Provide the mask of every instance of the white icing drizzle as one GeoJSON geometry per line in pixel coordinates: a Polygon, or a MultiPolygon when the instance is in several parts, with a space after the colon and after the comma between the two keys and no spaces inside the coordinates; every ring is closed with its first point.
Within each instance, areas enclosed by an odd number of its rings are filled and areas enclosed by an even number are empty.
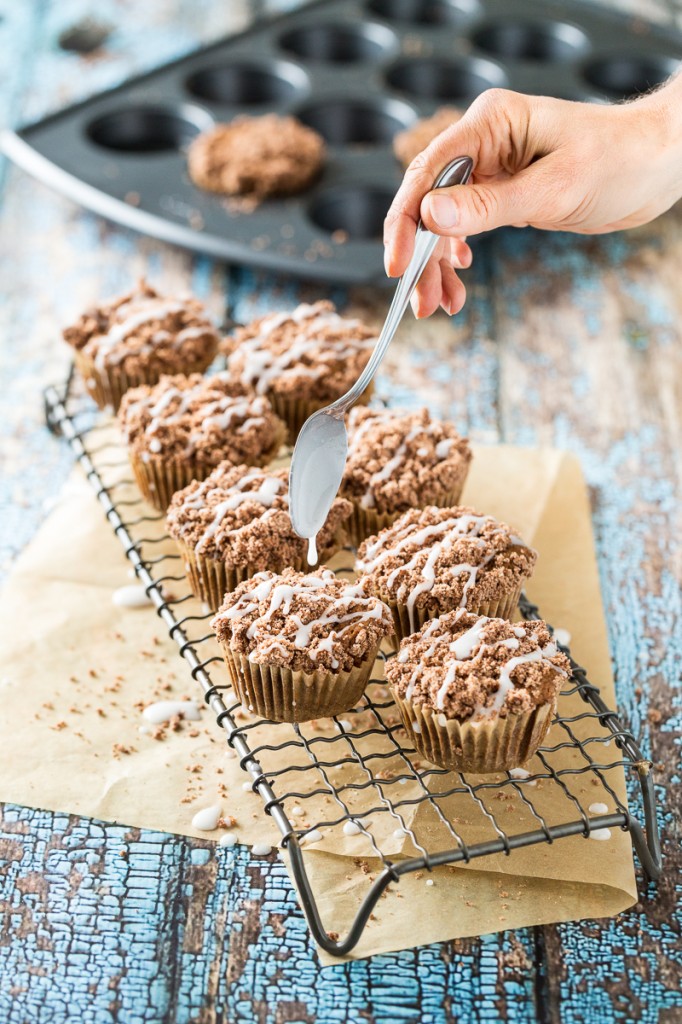
{"type": "Polygon", "coordinates": [[[316,544],[317,536],[308,538],[307,560],[309,565],[314,565],[318,562],[317,542],[316,544]]]}
{"type": "MultiPolygon", "coordinates": [[[[367,547],[364,559],[358,561],[358,568],[365,572],[373,572],[387,559],[405,550],[415,548],[412,557],[390,573],[386,581],[389,590],[402,572],[409,573],[416,569],[426,550],[426,559],[420,569],[421,579],[410,591],[404,583],[398,589],[396,597],[401,601],[405,600],[411,627],[416,632],[414,609],[416,601],[420,594],[432,590],[436,581],[436,564],[440,556],[455,545],[459,538],[475,539],[479,547],[485,547],[485,540],[480,536],[485,526],[496,522],[492,517],[473,514],[462,514],[422,527],[417,523],[410,523],[379,536],[375,542],[367,547]]],[[[460,604],[460,608],[466,608],[469,592],[475,586],[479,572],[497,556],[496,550],[476,565],[464,563],[444,568],[440,573],[441,579],[454,579],[467,572],[468,577],[464,584],[460,604]]],[[[498,524],[488,536],[506,535],[511,545],[526,546],[521,539],[507,533],[506,528],[498,524]]]]}
{"type": "Polygon", "coordinates": [[[196,829],[202,831],[212,831],[216,829],[220,818],[222,815],[222,806],[219,804],[215,804],[201,810],[196,813],[192,819],[192,826],[196,829]]]}
{"type": "Polygon", "coordinates": [[[112,601],[116,606],[124,608],[138,608],[145,607],[153,603],[144,586],[136,584],[131,584],[119,588],[114,591],[112,595],[112,601]]]}
{"type": "Polygon", "coordinates": [[[328,370],[328,359],[342,360],[353,356],[360,350],[373,348],[377,339],[344,338],[341,342],[325,342],[327,352],[320,343],[318,335],[326,327],[337,327],[345,331],[362,325],[360,321],[343,318],[337,312],[325,308],[321,303],[309,304],[303,303],[290,312],[272,314],[262,319],[256,336],[241,341],[237,350],[228,358],[228,367],[233,368],[238,360],[242,361],[241,379],[247,385],[255,388],[259,394],[264,394],[274,380],[305,375],[315,379],[321,376],[328,370]],[[288,322],[296,324],[301,330],[292,343],[278,355],[266,346],[272,334],[288,322]],[[315,366],[303,365],[303,359],[307,356],[315,356],[315,366]]]}
{"type": "MultiPolygon", "coordinates": [[[[259,649],[260,658],[266,655],[282,638],[268,638],[269,625],[273,617],[281,609],[283,616],[290,616],[297,627],[293,640],[295,647],[307,650],[309,656],[314,662],[322,651],[332,652],[334,642],[354,623],[384,618],[384,606],[374,598],[366,596],[358,584],[345,585],[342,592],[334,597],[331,603],[327,590],[329,583],[337,579],[331,570],[323,570],[320,575],[305,575],[296,583],[282,582],[278,576],[259,573],[252,577],[251,588],[232,606],[216,615],[213,624],[223,619],[236,620],[252,614],[256,616],[246,632],[247,639],[253,639],[258,633],[266,633],[259,649]],[[319,600],[324,608],[332,607],[330,613],[323,611],[306,623],[292,612],[292,604],[298,595],[314,601],[319,600]],[[319,637],[313,638],[312,633],[319,626],[333,628],[319,637]],[[259,612],[259,605],[269,599],[268,607],[263,613],[259,612]],[[352,605],[360,605],[355,610],[343,612],[352,605]]],[[[250,659],[257,652],[251,652],[250,659]]]]}
{"type": "Polygon", "coordinates": [[[176,701],[157,701],[147,706],[142,712],[143,718],[154,724],[160,724],[168,721],[175,716],[182,716],[185,720],[198,721],[201,717],[198,704],[192,700],[178,700],[176,701]]]}
{"type": "MultiPolygon", "coordinates": [[[[267,509],[272,507],[276,499],[286,488],[286,483],[278,477],[269,476],[259,469],[253,468],[229,486],[227,497],[214,507],[212,519],[195,545],[195,551],[199,554],[214,537],[217,544],[224,537],[237,532],[236,530],[220,529],[222,522],[228,511],[233,511],[243,504],[250,501],[258,503],[267,509]]],[[[185,504],[188,507],[198,508],[205,504],[207,495],[216,489],[210,477],[185,504]]]]}
{"type": "Polygon", "coordinates": [[[571,639],[571,635],[569,631],[565,629],[559,628],[554,628],[554,639],[561,645],[567,648],[570,643],[571,639]]]}

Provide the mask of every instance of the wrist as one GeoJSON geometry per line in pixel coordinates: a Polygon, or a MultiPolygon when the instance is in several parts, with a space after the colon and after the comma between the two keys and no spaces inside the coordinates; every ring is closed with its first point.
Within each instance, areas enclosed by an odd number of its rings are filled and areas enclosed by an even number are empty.
{"type": "Polygon", "coordinates": [[[678,195],[682,195],[682,73],[678,73],[659,89],[632,104],[641,120],[641,138],[648,139],[652,148],[650,154],[653,166],[661,171],[672,185],[676,183],[678,195]]]}

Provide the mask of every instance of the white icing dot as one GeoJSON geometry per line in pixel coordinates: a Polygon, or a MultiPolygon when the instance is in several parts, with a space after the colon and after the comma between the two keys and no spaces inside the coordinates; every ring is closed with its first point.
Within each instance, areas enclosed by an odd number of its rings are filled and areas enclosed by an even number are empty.
{"type": "Polygon", "coordinates": [[[357,822],[351,819],[343,825],[343,831],[345,835],[349,836],[353,836],[361,833],[361,829],[357,822]]]}
{"type": "Polygon", "coordinates": [[[567,647],[570,643],[571,638],[571,634],[568,630],[561,628],[554,628],[554,639],[560,644],[567,647]]]}
{"type": "Polygon", "coordinates": [[[153,603],[151,598],[146,592],[145,587],[138,585],[126,585],[114,591],[112,597],[112,601],[116,606],[126,608],[138,608],[147,606],[153,603]]]}
{"type": "Polygon", "coordinates": [[[352,723],[348,720],[341,719],[337,723],[341,732],[345,733],[352,730],[352,723]]]}
{"type": "Polygon", "coordinates": [[[303,808],[299,805],[294,805],[290,810],[291,815],[296,817],[303,816],[304,812],[303,808]]]}
{"type": "Polygon", "coordinates": [[[140,725],[138,728],[138,733],[142,734],[143,735],[149,734],[150,731],[148,727],[144,725],[140,725]]]}
{"type": "Polygon", "coordinates": [[[393,833],[393,837],[400,840],[404,839],[407,835],[406,831],[402,828],[397,828],[393,833]]]}
{"type": "Polygon", "coordinates": [[[608,811],[608,806],[601,802],[595,802],[589,806],[590,813],[597,814],[606,814],[608,811]]]}
{"type": "Polygon", "coordinates": [[[323,838],[321,833],[318,829],[313,829],[300,838],[299,842],[303,843],[308,844],[319,842],[323,838]]]}
{"type": "Polygon", "coordinates": [[[607,828],[602,828],[591,831],[589,834],[589,838],[599,841],[605,841],[611,838],[611,830],[607,828]]]}
{"type": "Polygon", "coordinates": [[[237,755],[236,751],[230,747],[227,747],[225,751],[225,757],[229,759],[236,759],[237,755]]]}
{"type": "Polygon", "coordinates": [[[434,886],[434,880],[432,879],[427,879],[425,884],[428,886],[434,886]]]}
{"type": "Polygon", "coordinates": [[[269,844],[261,842],[253,844],[251,851],[254,856],[266,856],[270,853],[272,848],[269,844]]]}
{"type": "Polygon", "coordinates": [[[242,789],[245,791],[252,791],[253,787],[253,786],[252,782],[246,782],[242,783],[242,789]]]}
{"type": "Polygon", "coordinates": [[[160,724],[168,721],[173,717],[181,715],[184,719],[194,721],[200,720],[200,709],[194,700],[179,701],[159,701],[151,704],[144,709],[142,713],[144,718],[153,724],[160,724]]]}
{"type": "Polygon", "coordinates": [[[219,841],[219,846],[224,847],[234,847],[237,843],[237,837],[232,833],[227,833],[223,835],[219,841]]]}
{"type": "Polygon", "coordinates": [[[222,814],[222,806],[218,803],[197,812],[192,819],[192,826],[196,829],[202,831],[212,831],[216,829],[218,821],[222,814]]]}
{"type": "Polygon", "coordinates": [[[418,721],[412,721],[412,728],[415,733],[421,733],[421,727],[418,721]]]}
{"type": "MultiPolygon", "coordinates": [[[[519,767],[520,768],[514,768],[509,771],[510,776],[514,779],[520,779],[524,780],[529,778],[531,774],[529,771],[523,768],[519,767]]],[[[537,780],[533,780],[527,783],[530,786],[537,786],[537,780]]]]}

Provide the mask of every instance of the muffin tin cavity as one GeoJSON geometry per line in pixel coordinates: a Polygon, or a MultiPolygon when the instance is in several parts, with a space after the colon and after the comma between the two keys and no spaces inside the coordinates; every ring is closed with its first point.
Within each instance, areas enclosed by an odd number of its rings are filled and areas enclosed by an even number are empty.
{"type": "Polygon", "coordinates": [[[509,84],[507,76],[500,66],[490,61],[474,57],[446,58],[424,58],[401,59],[389,69],[386,76],[387,84],[393,89],[413,97],[438,101],[468,102],[490,87],[505,87],[509,84]]]}
{"type": "Polygon", "coordinates": [[[417,118],[411,107],[397,101],[355,99],[351,100],[338,100],[334,99],[308,105],[298,110],[295,114],[302,122],[315,130],[330,144],[336,146],[347,146],[356,144],[377,145],[390,143],[396,133],[410,125],[417,118]]]}
{"type": "Polygon", "coordinates": [[[368,10],[386,19],[407,24],[424,26],[433,25],[453,25],[462,24],[480,12],[480,4],[475,0],[369,0],[368,10]]]}
{"type": "Polygon", "coordinates": [[[567,23],[536,20],[510,20],[499,22],[489,22],[476,31],[472,37],[473,43],[480,49],[497,57],[518,60],[563,62],[584,54],[589,48],[589,38],[578,28],[567,23]]]}
{"type": "Polygon", "coordinates": [[[589,84],[604,92],[610,99],[625,99],[645,93],[662,82],[679,68],[681,61],[660,55],[637,56],[633,55],[614,55],[593,60],[586,64],[583,71],[584,77],[589,84]]]}
{"type": "Polygon", "coordinates": [[[184,148],[198,133],[211,127],[214,121],[209,114],[198,108],[186,105],[176,108],[152,105],[139,105],[124,107],[99,116],[87,124],[85,130],[87,137],[99,147],[121,153],[142,154],[166,153],[184,148]]]}
{"type": "Polygon", "coordinates": [[[307,92],[309,83],[307,74],[297,65],[282,61],[263,63],[252,61],[227,62],[204,67],[190,75],[185,82],[186,89],[192,96],[205,102],[223,104],[241,108],[262,107],[273,109],[286,104],[307,92]]]}
{"type": "Polygon", "coordinates": [[[343,65],[376,61],[397,50],[398,44],[396,37],[389,29],[379,24],[321,23],[299,27],[284,33],[279,38],[279,45],[285,51],[299,58],[317,63],[336,64],[343,65]]]}
{"type": "Polygon", "coordinates": [[[385,217],[393,198],[392,190],[374,187],[352,186],[343,186],[328,189],[320,193],[311,205],[309,211],[310,221],[330,234],[341,232],[350,240],[381,240],[383,233],[383,225],[385,217]]]}

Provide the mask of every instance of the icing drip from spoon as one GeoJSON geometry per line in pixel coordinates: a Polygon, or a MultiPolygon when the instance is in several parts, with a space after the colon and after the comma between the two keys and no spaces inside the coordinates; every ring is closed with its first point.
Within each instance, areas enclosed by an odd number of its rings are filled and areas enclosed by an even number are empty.
{"type": "Polygon", "coordinates": [[[312,566],[316,564],[318,560],[317,544],[316,543],[318,537],[314,536],[309,538],[308,539],[308,547],[307,556],[308,564],[312,566]]]}

